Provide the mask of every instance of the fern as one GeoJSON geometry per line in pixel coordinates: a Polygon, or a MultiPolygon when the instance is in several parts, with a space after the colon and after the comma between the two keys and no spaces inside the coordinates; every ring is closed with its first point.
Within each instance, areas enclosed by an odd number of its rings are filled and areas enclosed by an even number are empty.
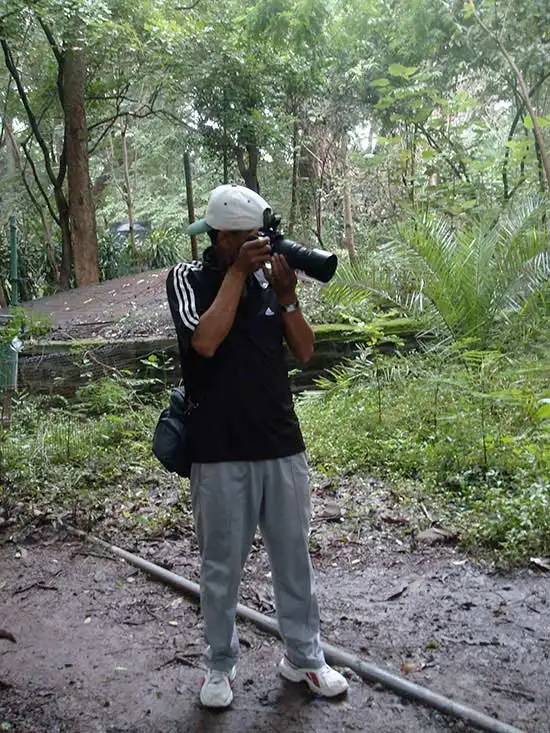
{"type": "Polygon", "coordinates": [[[330,300],[346,303],[360,303],[366,300],[375,300],[381,308],[393,307],[410,316],[423,316],[425,331],[437,333],[443,343],[471,337],[480,348],[485,348],[502,335],[503,327],[517,327],[517,320],[510,317],[523,311],[539,295],[550,278],[550,256],[547,233],[544,228],[544,217],[548,212],[548,201],[540,197],[527,197],[502,211],[496,221],[493,214],[474,220],[458,231],[451,221],[423,210],[399,225],[391,238],[379,249],[383,265],[361,264],[341,266],[336,276],[324,292],[330,300]]]}

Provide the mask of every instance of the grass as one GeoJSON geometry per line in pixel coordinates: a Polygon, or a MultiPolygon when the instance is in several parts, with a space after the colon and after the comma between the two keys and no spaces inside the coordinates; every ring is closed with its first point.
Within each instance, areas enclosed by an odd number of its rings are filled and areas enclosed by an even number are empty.
{"type": "Polygon", "coordinates": [[[512,362],[495,354],[472,360],[462,357],[449,361],[422,356],[408,357],[399,367],[386,361],[370,366],[371,378],[351,379],[342,371],[330,391],[303,396],[298,407],[312,464],[330,474],[368,471],[393,480],[407,488],[407,501],[422,501],[442,521],[453,526],[459,533],[465,546],[471,550],[488,550],[506,562],[520,562],[532,554],[550,554],[550,421],[545,407],[550,396],[548,384],[548,362],[526,358],[512,362]]]}
{"type": "Polygon", "coordinates": [[[49,521],[64,518],[84,528],[91,528],[97,521],[112,520],[129,531],[136,527],[141,533],[156,532],[182,522],[182,513],[188,514],[187,483],[161,469],[151,450],[151,436],[162,405],[138,396],[120,380],[105,379],[90,384],[79,392],[77,400],[71,403],[62,398],[30,398],[23,396],[14,407],[12,428],[0,434],[0,505],[4,521],[20,524],[42,519],[49,521]]]}
{"type": "MultiPolygon", "coordinates": [[[[504,563],[520,563],[530,556],[550,554],[550,399],[548,353],[510,359],[495,352],[459,352],[448,358],[415,354],[400,358],[385,356],[366,347],[363,356],[338,373],[327,389],[300,396],[297,407],[313,467],[331,475],[370,473],[392,481],[404,502],[419,505],[438,521],[458,531],[464,546],[473,552],[488,552],[504,563]]],[[[148,397],[135,391],[135,383],[112,377],[87,384],[72,402],[60,397],[31,398],[23,394],[14,406],[12,429],[0,432],[0,517],[4,523],[21,524],[64,517],[86,529],[104,520],[117,527],[145,534],[183,525],[190,517],[187,482],[165,472],[152,455],[151,440],[156,420],[167,396],[148,397]]]]}

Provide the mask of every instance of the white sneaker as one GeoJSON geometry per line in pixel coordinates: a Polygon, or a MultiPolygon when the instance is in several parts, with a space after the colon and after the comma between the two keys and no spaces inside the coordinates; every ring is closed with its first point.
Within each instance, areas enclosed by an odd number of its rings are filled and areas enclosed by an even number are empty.
{"type": "Polygon", "coordinates": [[[279,672],[286,679],[293,682],[298,682],[305,681],[311,690],[316,693],[326,697],[333,697],[342,694],[347,691],[349,685],[346,678],[327,664],[320,668],[300,668],[291,663],[285,656],[279,664],[279,672]]]}
{"type": "Polygon", "coordinates": [[[236,676],[236,668],[234,665],[229,672],[224,672],[217,670],[208,669],[205,677],[203,680],[200,693],[200,701],[203,706],[213,708],[223,708],[227,707],[232,703],[233,695],[231,684],[234,680],[236,676]]]}

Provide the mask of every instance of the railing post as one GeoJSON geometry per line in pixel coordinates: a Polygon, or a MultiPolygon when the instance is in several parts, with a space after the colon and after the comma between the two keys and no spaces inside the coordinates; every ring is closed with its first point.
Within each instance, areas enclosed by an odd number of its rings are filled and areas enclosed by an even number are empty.
{"type": "Polygon", "coordinates": [[[11,291],[10,304],[15,307],[19,302],[19,287],[18,264],[17,239],[17,223],[16,218],[13,214],[9,219],[10,241],[10,269],[11,291]]]}

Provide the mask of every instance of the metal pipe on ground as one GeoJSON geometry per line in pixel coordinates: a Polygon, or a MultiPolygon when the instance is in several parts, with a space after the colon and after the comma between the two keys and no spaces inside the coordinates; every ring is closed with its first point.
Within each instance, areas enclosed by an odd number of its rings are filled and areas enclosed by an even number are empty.
{"type": "MultiPolygon", "coordinates": [[[[498,720],[467,706],[393,674],[361,659],[352,652],[324,642],[323,647],[327,661],[332,664],[349,668],[364,680],[374,683],[379,683],[402,696],[438,710],[446,715],[458,718],[477,729],[494,733],[525,733],[519,729],[498,720]]],[[[197,599],[201,597],[199,585],[121,548],[111,544],[68,525],[62,524],[69,532],[105,549],[164,583],[197,599]]],[[[250,621],[263,631],[280,638],[277,623],[272,619],[239,603],[236,611],[239,617],[250,621]]]]}

